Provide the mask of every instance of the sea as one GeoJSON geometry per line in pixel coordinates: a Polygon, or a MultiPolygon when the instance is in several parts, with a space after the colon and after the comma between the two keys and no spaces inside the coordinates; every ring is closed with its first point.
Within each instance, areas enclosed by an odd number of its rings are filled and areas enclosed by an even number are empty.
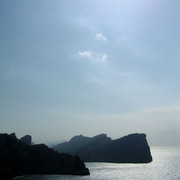
{"type": "Polygon", "coordinates": [[[129,164],[109,163],[85,163],[87,168],[89,168],[90,172],[90,176],[73,176],[65,175],[67,176],[61,175],[37,175],[21,177],[17,177],[16,180],[180,180],[180,147],[173,148],[171,147],[153,147],[151,148],[151,152],[153,159],[152,163],[145,164],[133,164],[127,163],[129,164]]]}

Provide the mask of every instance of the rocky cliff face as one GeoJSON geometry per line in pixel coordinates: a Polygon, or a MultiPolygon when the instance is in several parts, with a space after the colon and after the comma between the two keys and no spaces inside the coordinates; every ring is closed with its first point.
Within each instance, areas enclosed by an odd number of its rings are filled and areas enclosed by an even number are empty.
{"type": "Polygon", "coordinates": [[[115,140],[111,140],[111,138],[109,138],[104,134],[103,134],[93,137],[94,138],[89,138],[81,136],[77,136],[73,138],[68,142],[55,146],[54,149],[59,152],[64,152],[62,153],[68,152],[74,155],[78,155],[83,161],[90,162],[106,162],[127,163],[148,163],[152,161],[152,158],[149,146],[148,145],[145,134],[132,134],[115,140]]]}
{"type": "Polygon", "coordinates": [[[74,156],[66,154],[60,154],[42,144],[39,145],[29,146],[19,140],[14,136],[10,136],[7,134],[0,134],[0,180],[9,180],[16,176],[36,174],[60,174],[83,175],[89,175],[89,170],[85,166],[78,156],[74,156]]]}

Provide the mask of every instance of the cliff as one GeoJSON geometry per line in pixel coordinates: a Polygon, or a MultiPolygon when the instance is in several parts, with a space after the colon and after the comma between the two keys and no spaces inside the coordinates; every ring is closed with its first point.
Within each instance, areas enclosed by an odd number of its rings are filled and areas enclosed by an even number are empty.
{"type": "Polygon", "coordinates": [[[7,134],[0,134],[0,180],[9,180],[16,176],[26,175],[39,174],[58,174],[81,175],[89,175],[89,170],[85,166],[78,156],[74,156],[67,154],[60,154],[52,149],[48,148],[47,146],[43,144],[31,146],[29,146],[18,139],[14,136],[11,136],[7,134]]]}
{"type": "Polygon", "coordinates": [[[111,138],[108,138],[106,134],[103,134],[90,138],[82,136],[76,136],[73,138],[68,142],[57,145],[53,147],[54,150],[65,153],[67,152],[72,154],[74,155],[78,155],[83,161],[90,162],[105,162],[126,163],[148,163],[152,161],[152,158],[149,146],[146,139],[146,135],[144,134],[131,134],[127,136],[115,140],[111,140],[111,138]]]}

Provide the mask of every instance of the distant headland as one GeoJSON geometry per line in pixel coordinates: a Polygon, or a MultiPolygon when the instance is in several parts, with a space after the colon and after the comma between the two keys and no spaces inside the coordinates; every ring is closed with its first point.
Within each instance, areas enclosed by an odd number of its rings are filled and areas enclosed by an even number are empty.
{"type": "Polygon", "coordinates": [[[150,148],[146,139],[146,135],[144,134],[139,134],[135,133],[137,134],[131,134],[115,140],[113,140],[105,135],[107,134],[102,134],[95,136],[91,138],[89,137],[85,137],[81,135],[73,137],[69,142],[67,142],[61,143],[53,147],[54,150],[61,153],[68,153],[74,155],[78,155],[83,161],[88,162],[103,162],[124,163],[148,163],[152,161],[152,157],[151,155],[150,148]]]}

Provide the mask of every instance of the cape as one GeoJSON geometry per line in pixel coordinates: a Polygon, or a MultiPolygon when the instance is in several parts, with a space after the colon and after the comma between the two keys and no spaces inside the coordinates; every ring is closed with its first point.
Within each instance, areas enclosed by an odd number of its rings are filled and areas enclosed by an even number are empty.
{"type": "Polygon", "coordinates": [[[78,155],[83,161],[88,162],[102,162],[123,163],[148,163],[152,161],[152,157],[151,155],[150,148],[146,139],[146,135],[144,134],[139,134],[135,133],[137,134],[131,134],[115,140],[113,140],[105,135],[107,134],[102,134],[95,136],[91,138],[89,137],[85,137],[81,135],[73,137],[69,142],[62,143],[55,146],[52,148],[58,152],[65,153],[69,153],[73,155],[78,155]]]}

